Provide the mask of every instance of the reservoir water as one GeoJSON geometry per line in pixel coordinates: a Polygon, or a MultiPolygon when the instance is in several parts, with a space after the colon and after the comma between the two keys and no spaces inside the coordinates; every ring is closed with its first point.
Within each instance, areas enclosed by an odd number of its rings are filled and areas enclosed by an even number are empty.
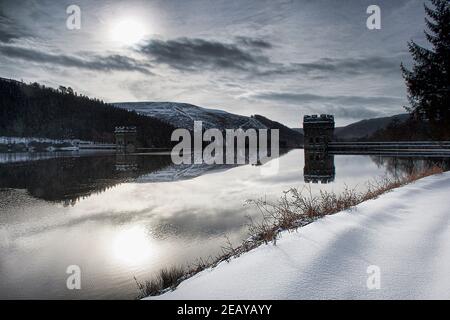
{"type": "Polygon", "coordinates": [[[318,157],[314,155],[305,155],[303,150],[295,149],[282,154],[279,158],[261,165],[221,166],[194,165],[174,166],[168,154],[137,154],[133,155],[65,153],[61,155],[30,157],[26,155],[0,155],[0,299],[42,298],[105,299],[113,298],[134,299],[138,293],[134,277],[142,281],[150,278],[162,268],[192,263],[201,258],[206,259],[219,253],[227,238],[236,244],[248,236],[246,227],[249,217],[257,219],[261,216],[255,208],[244,204],[246,200],[264,197],[274,201],[288,188],[310,186],[313,193],[321,190],[340,191],[346,186],[363,189],[367,181],[385,175],[400,175],[419,167],[427,166],[445,161],[437,158],[423,159],[351,155],[318,157]],[[81,268],[81,290],[68,290],[66,268],[75,264],[81,268]]]}

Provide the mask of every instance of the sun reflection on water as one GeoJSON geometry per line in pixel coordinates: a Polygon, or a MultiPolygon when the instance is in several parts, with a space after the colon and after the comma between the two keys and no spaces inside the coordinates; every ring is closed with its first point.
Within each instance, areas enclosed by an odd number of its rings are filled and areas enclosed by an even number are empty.
{"type": "Polygon", "coordinates": [[[152,246],[151,239],[146,229],[142,226],[132,226],[119,231],[112,242],[112,248],[113,256],[122,263],[129,265],[138,265],[148,260],[155,255],[155,247],[152,246]]]}

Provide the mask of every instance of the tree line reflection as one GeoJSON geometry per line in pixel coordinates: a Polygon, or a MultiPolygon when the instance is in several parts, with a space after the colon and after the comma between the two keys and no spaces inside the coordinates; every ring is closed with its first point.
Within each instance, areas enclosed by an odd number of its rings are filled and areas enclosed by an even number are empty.
{"type": "MultiPolygon", "coordinates": [[[[445,171],[450,170],[450,158],[436,157],[409,157],[411,156],[403,157],[399,154],[394,156],[376,155],[369,155],[370,159],[379,167],[384,167],[387,173],[394,177],[399,177],[406,174],[411,174],[415,171],[429,169],[435,166],[439,166],[445,171]]],[[[303,175],[305,183],[320,183],[325,184],[333,182],[335,179],[336,173],[334,159],[335,155],[334,154],[318,150],[312,150],[304,149],[304,164],[303,175]]]]}
{"type": "Polygon", "coordinates": [[[172,164],[170,157],[162,155],[155,155],[150,158],[134,155],[119,154],[115,155],[109,155],[63,158],[57,158],[35,161],[0,165],[0,188],[26,189],[31,196],[53,202],[60,202],[66,205],[73,205],[80,199],[103,192],[119,184],[133,180],[147,173],[157,171],[172,164]]]}

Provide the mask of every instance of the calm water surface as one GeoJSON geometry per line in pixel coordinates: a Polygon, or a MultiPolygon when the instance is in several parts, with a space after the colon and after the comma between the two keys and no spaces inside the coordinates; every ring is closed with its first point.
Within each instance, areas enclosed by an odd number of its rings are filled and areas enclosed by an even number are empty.
{"type": "Polygon", "coordinates": [[[30,159],[23,155],[17,158],[4,155],[0,159],[0,298],[135,298],[137,294],[136,284],[133,277],[143,280],[150,278],[161,268],[192,263],[197,259],[217,255],[227,236],[236,244],[246,237],[246,225],[249,216],[258,219],[259,215],[255,208],[244,205],[245,200],[263,197],[276,200],[287,188],[309,185],[315,193],[320,189],[338,191],[346,185],[362,189],[368,180],[387,174],[402,174],[415,167],[429,165],[429,160],[385,158],[373,156],[336,156],[327,158],[320,167],[314,157],[309,158],[306,169],[304,150],[291,150],[279,158],[279,171],[275,174],[262,174],[275,160],[260,166],[173,166],[168,155],[119,155],[93,154],[82,156],[67,154],[63,157],[47,157],[41,160],[30,159]],[[67,290],[65,269],[70,265],[80,265],[82,275],[81,290],[67,290]],[[328,180],[330,183],[305,183],[304,170],[309,179],[328,180]],[[329,176],[335,169],[335,177],[329,176]]]}

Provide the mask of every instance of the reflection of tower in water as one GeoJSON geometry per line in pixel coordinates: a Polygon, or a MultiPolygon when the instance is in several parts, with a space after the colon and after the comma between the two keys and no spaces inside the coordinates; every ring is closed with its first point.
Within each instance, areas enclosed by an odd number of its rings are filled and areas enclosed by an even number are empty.
{"type": "Polygon", "coordinates": [[[328,144],[332,141],[334,133],[334,116],[323,114],[319,116],[315,115],[310,116],[305,115],[303,120],[304,140],[304,157],[305,161],[304,172],[304,181],[307,183],[316,183],[320,182],[323,184],[333,182],[335,178],[334,156],[327,152],[328,144]]]}
{"type": "Polygon", "coordinates": [[[304,166],[304,181],[307,183],[316,183],[320,182],[323,184],[329,183],[334,181],[335,177],[335,173],[334,156],[328,153],[323,151],[313,150],[309,150],[305,149],[304,152],[305,165],[304,166]]]}
{"type": "Polygon", "coordinates": [[[117,153],[116,156],[115,170],[117,171],[124,172],[137,171],[138,169],[137,157],[134,155],[125,154],[117,153]]]}

